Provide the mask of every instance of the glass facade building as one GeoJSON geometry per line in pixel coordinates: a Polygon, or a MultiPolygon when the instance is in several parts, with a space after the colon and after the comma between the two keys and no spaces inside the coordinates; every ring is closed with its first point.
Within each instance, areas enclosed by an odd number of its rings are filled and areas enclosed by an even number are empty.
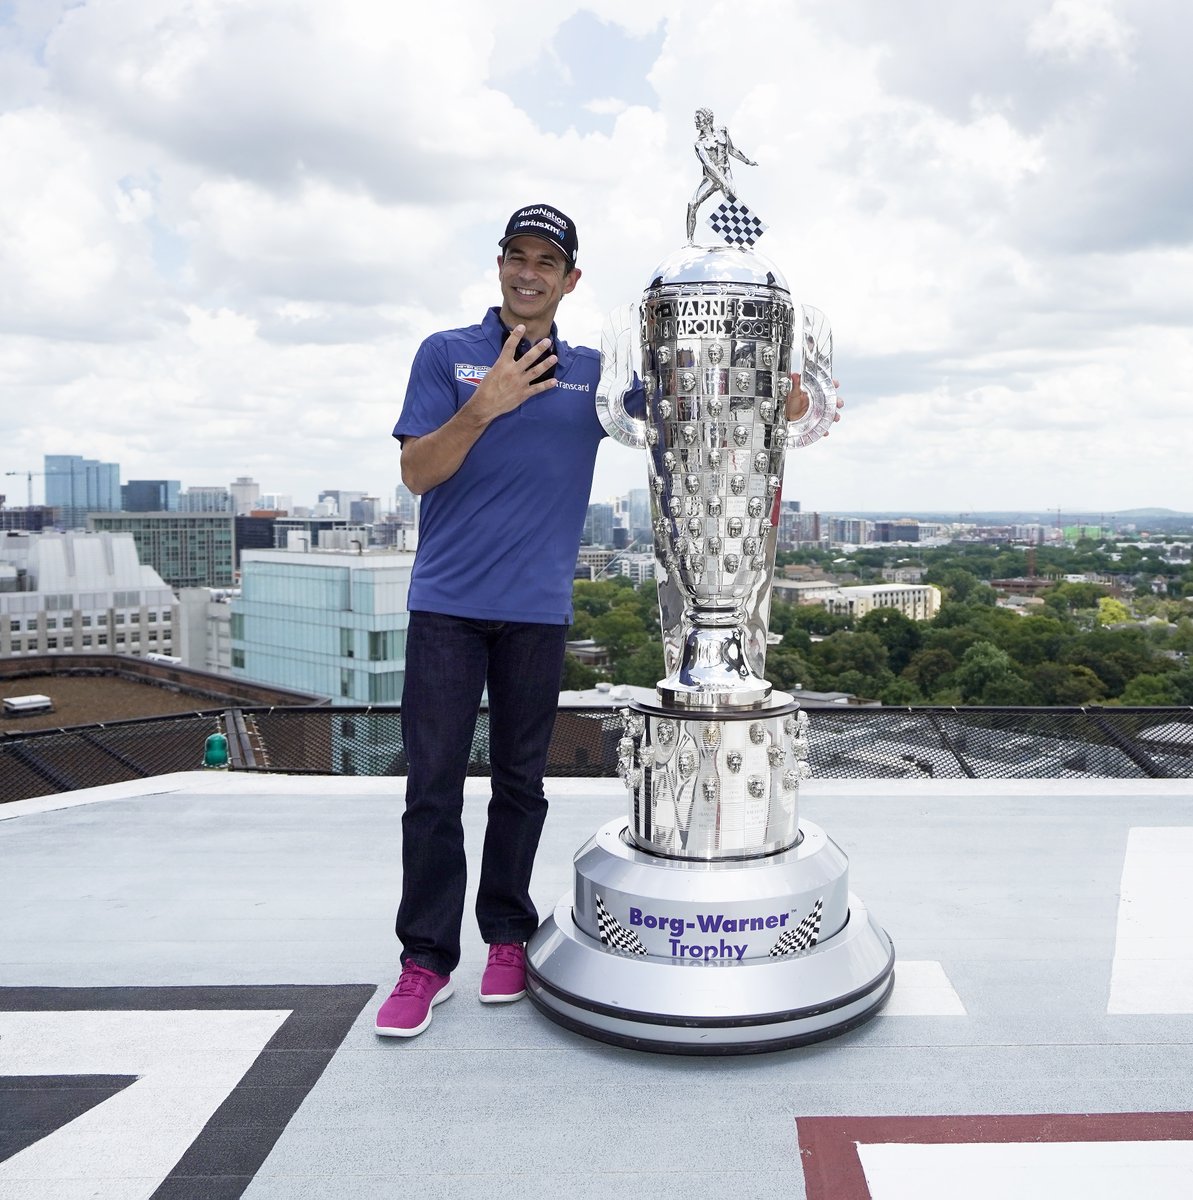
{"type": "Polygon", "coordinates": [[[46,505],[58,509],[60,527],[69,530],[85,527],[88,513],[118,511],[121,507],[120,467],[116,463],[104,463],[74,455],[44,455],[44,468],[46,505]]]}
{"type": "Polygon", "coordinates": [[[404,676],[408,591],[414,554],[395,552],[245,550],[241,561],[241,595],[232,601],[232,675],[277,684],[303,693],[326,696],[341,705],[392,705],[400,703],[404,676]]]}

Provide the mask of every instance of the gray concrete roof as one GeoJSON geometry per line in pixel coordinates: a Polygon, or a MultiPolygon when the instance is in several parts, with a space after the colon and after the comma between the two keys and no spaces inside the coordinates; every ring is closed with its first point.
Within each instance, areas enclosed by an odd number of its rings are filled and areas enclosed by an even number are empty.
{"type": "MultiPolygon", "coordinates": [[[[1193,899],[1193,790],[1188,782],[816,782],[805,785],[801,809],[850,855],[851,885],[895,940],[897,989],[884,1014],[841,1038],[779,1053],[716,1060],[643,1054],[590,1041],[553,1025],[528,1003],[483,1007],[474,997],[485,949],[468,915],[455,997],[437,1009],[431,1029],[411,1042],[376,1038],[371,1021],[398,972],[392,921],[399,885],[401,779],[294,778],[212,772],[187,774],[10,804],[0,809],[0,1104],[0,1196],[27,1198],[244,1195],[256,1200],[413,1195],[452,1197],[810,1197],[985,1196],[983,1181],[1013,1179],[1016,1196],[1099,1196],[1098,1185],[1129,1171],[1134,1196],[1184,1196],[1193,1162],[1193,959],[1184,904],[1193,899]],[[53,1089],[90,1108],[68,1124],[53,1089]],[[1046,1155],[1014,1169],[1012,1148],[1046,1155]],[[963,1171],[964,1191],[950,1191],[949,1170],[963,1171]]],[[[552,804],[532,890],[544,916],[570,886],[571,855],[597,827],[625,810],[616,780],[549,781],[552,804]]],[[[470,854],[478,856],[487,781],[469,781],[466,815],[470,854]]]]}

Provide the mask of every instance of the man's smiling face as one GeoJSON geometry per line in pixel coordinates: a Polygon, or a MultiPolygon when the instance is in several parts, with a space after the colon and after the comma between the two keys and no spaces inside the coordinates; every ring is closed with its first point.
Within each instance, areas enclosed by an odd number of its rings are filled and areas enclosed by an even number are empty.
{"type": "Polygon", "coordinates": [[[498,261],[503,304],[501,312],[507,324],[522,323],[528,326],[550,326],[562,297],[573,290],[580,275],[579,271],[570,267],[562,251],[548,241],[531,236],[518,236],[506,245],[504,254],[498,261]]]}

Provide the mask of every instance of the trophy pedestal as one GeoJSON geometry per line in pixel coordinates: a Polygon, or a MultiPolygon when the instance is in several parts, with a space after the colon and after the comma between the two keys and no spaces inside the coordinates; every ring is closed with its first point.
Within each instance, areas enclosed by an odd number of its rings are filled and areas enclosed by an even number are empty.
{"type": "Polygon", "coordinates": [[[816,825],[801,823],[797,845],[773,855],[734,861],[679,861],[641,850],[632,843],[626,819],[605,824],[580,850],[574,859],[574,887],[537,931],[527,947],[527,991],[535,1006],[558,1024],[595,1039],[640,1050],[680,1054],[731,1055],[782,1049],[842,1034],[877,1014],[895,982],[892,942],[848,888],[848,863],[842,851],[816,825]]]}

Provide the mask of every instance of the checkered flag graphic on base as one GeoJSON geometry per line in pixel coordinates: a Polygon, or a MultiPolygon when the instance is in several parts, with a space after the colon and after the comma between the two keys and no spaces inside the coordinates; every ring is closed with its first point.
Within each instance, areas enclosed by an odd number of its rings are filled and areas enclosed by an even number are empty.
{"type": "Polygon", "coordinates": [[[622,926],[607,910],[599,894],[596,894],[597,921],[600,940],[604,946],[627,953],[646,956],[647,952],[636,934],[622,926]]]}
{"type": "Polygon", "coordinates": [[[784,933],[769,952],[769,957],[779,957],[809,949],[816,944],[818,940],[823,904],[823,898],[818,898],[812,910],[800,923],[797,927],[784,933]]]}
{"type": "Polygon", "coordinates": [[[707,217],[709,226],[730,245],[752,247],[768,228],[742,201],[725,201],[707,217]]]}

